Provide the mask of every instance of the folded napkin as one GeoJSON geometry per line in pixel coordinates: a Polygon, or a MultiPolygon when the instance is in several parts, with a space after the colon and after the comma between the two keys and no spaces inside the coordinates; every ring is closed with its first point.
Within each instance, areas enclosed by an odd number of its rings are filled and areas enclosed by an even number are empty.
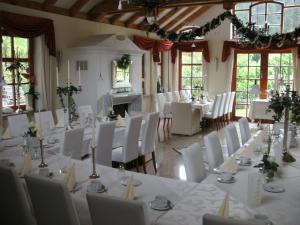
{"type": "Polygon", "coordinates": [[[134,189],[133,180],[133,176],[130,176],[128,180],[127,188],[124,191],[122,195],[123,198],[127,200],[133,200],[135,196],[134,189]]]}
{"type": "Polygon", "coordinates": [[[229,196],[228,192],[225,196],[225,197],[219,209],[218,214],[220,216],[224,217],[228,217],[229,215],[229,196]]]}
{"type": "Polygon", "coordinates": [[[24,177],[24,175],[31,171],[32,167],[32,165],[31,154],[27,154],[24,159],[21,165],[17,171],[18,176],[23,177],[24,177]]]}
{"type": "Polygon", "coordinates": [[[7,128],[2,135],[2,139],[8,139],[12,137],[11,134],[11,133],[9,128],[7,128]]]}
{"type": "Polygon", "coordinates": [[[237,171],[238,170],[238,166],[234,157],[235,156],[233,156],[229,157],[223,164],[222,163],[221,170],[225,172],[229,172],[233,173],[237,171]]]}
{"type": "Polygon", "coordinates": [[[75,163],[74,163],[68,171],[64,178],[64,181],[69,191],[72,191],[74,188],[76,182],[76,178],[75,163]]]}
{"type": "Polygon", "coordinates": [[[125,126],[124,119],[119,115],[117,116],[116,127],[124,127],[125,126]]]}
{"type": "Polygon", "coordinates": [[[130,117],[126,110],[125,111],[125,120],[127,121],[130,117]]]}

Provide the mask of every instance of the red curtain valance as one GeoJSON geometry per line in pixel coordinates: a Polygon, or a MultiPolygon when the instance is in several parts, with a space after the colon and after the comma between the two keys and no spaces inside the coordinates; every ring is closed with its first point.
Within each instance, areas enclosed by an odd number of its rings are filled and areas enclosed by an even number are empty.
{"type": "Polygon", "coordinates": [[[45,42],[49,50],[49,55],[55,56],[56,54],[55,39],[55,35],[53,21],[48,19],[34,17],[22,15],[1,11],[0,12],[0,32],[3,32],[8,35],[13,35],[25,38],[34,38],[44,34],[45,38],[45,42]]]}
{"type": "Polygon", "coordinates": [[[153,52],[153,61],[156,62],[160,62],[160,52],[172,50],[171,49],[173,45],[173,42],[164,40],[157,40],[149,38],[138,36],[134,36],[133,38],[133,42],[140,48],[144,50],[152,50],[153,52]]]}
{"type": "Polygon", "coordinates": [[[263,49],[259,49],[251,48],[239,45],[236,41],[224,41],[222,55],[222,62],[224,62],[227,60],[231,53],[231,49],[235,49],[240,51],[251,52],[251,51],[255,52],[260,51],[262,52],[267,50],[268,51],[273,50],[277,52],[289,50],[293,48],[297,48],[298,57],[300,58],[300,45],[294,44],[296,45],[290,46],[283,46],[279,48],[280,47],[274,46],[269,47],[271,48],[263,49]]]}
{"type": "Polygon", "coordinates": [[[193,42],[177,42],[173,44],[172,49],[171,56],[172,54],[172,63],[175,63],[177,55],[177,50],[189,52],[198,51],[202,51],[205,61],[210,62],[210,58],[208,45],[208,41],[197,41],[193,42]]]}

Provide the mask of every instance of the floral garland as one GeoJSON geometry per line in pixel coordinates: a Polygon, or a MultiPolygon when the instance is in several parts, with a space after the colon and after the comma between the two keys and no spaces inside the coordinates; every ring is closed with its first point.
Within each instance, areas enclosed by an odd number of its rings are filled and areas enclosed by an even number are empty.
{"type": "Polygon", "coordinates": [[[125,70],[129,67],[131,63],[130,56],[129,54],[124,54],[121,59],[117,61],[117,67],[121,69],[125,70]]]}
{"type": "Polygon", "coordinates": [[[205,36],[209,32],[219,27],[224,20],[227,19],[234,25],[236,29],[237,35],[244,38],[244,44],[248,46],[252,46],[260,48],[267,48],[276,45],[277,47],[288,46],[295,44],[296,40],[300,40],[300,26],[295,28],[293,32],[285,33],[282,34],[276,33],[272,35],[267,35],[263,34],[257,30],[249,28],[249,27],[244,25],[243,22],[234,15],[229,11],[226,11],[215,18],[211,21],[200,27],[188,32],[179,33],[171,32],[166,31],[157,24],[153,24],[146,28],[148,32],[153,32],[163,39],[166,39],[172,41],[190,41],[200,37],[205,36]]]}

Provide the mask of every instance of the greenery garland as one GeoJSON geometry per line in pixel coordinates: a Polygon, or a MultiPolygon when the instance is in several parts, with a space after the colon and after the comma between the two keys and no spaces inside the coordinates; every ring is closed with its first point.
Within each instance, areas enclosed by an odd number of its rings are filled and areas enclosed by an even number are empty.
{"type": "Polygon", "coordinates": [[[131,62],[130,55],[128,54],[124,54],[121,59],[117,61],[117,67],[121,69],[125,70],[130,66],[131,62]]]}
{"type": "Polygon", "coordinates": [[[260,32],[259,30],[251,29],[247,26],[245,26],[241,20],[237,18],[237,16],[232,14],[230,11],[226,11],[215,18],[211,21],[200,27],[188,32],[179,33],[166,31],[157,24],[150,25],[145,29],[149,32],[153,32],[163,39],[166,39],[172,41],[189,41],[194,40],[197,38],[205,36],[209,32],[219,27],[224,20],[227,19],[231,22],[236,29],[237,35],[244,38],[245,45],[250,47],[252,46],[260,48],[266,48],[276,44],[277,47],[288,46],[293,45],[300,37],[300,26],[295,28],[293,32],[285,33],[282,34],[276,33],[272,35],[266,35],[260,32]]]}

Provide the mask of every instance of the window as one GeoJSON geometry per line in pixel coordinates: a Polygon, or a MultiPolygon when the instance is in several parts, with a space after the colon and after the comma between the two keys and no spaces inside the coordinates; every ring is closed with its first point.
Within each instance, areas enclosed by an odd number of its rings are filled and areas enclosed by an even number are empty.
{"type": "Polygon", "coordinates": [[[16,109],[18,105],[17,99],[18,95],[18,82],[17,77],[14,70],[10,72],[7,68],[17,59],[20,61],[24,68],[22,69],[20,79],[20,86],[19,90],[20,96],[20,104],[24,110],[26,104],[25,101],[25,95],[29,90],[30,85],[28,80],[22,74],[30,73],[31,69],[30,51],[32,44],[30,39],[22,38],[18,37],[6,36],[4,34],[3,38],[2,49],[3,62],[2,63],[3,68],[4,78],[6,85],[3,86],[3,90],[2,103],[3,107],[11,107],[14,109],[16,109]]]}
{"type": "Polygon", "coordinates": [[[202,52],[181,52],[180,57],[180,70],[179,89],[182,90],[188,90],[191,94],[192,95],[196,96],[199,87],[203,86],[202,64],[202,52]]]}

